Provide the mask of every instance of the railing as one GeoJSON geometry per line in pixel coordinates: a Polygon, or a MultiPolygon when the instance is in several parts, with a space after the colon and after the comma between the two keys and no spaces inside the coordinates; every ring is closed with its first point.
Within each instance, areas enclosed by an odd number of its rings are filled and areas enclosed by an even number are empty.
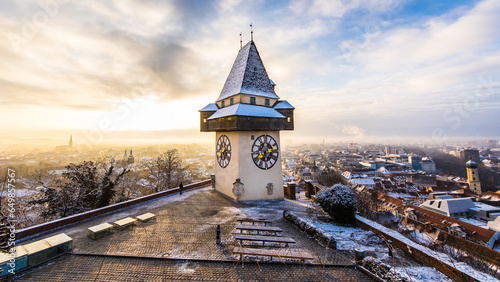
{"type": "MultiPolygon", "coordinates": [[[[16,240],[21,239],[44,232],[75,223],[101,215],[135,205],[158,198],[180,192],[178,187],[173,189],[159,192],[148,195],[123,202],[81,213],[33,226],[16,231],[16,240]]],[[[211,184],[211,180],[206,180],[198,183],[189,184],[183,187],[183,191],[203,187],[211,184]]]]}

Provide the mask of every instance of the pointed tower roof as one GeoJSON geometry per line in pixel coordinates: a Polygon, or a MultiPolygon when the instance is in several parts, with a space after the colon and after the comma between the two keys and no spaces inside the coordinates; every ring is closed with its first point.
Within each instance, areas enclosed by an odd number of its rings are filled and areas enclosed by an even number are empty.
{"type": "Polygon", "coordinates": [[[251,41],[241,48],[237,56],[219,97],[216,102],[240,93],[271,98],[279,99],[275,92],[271,81],[269,78],[254,42],[251,41]]]}

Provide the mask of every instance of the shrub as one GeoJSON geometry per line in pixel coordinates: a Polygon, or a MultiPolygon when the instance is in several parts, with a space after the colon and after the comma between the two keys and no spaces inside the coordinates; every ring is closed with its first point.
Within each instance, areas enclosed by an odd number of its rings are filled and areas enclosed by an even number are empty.
{"type": "Polygon", "coordinates": [[[355,195],[349,187],[340,184],[336,184],[330,188],[318,192],[316,200],[323,210],[327,213],[338,223],[355,223],[356,200],[355,195]]]}

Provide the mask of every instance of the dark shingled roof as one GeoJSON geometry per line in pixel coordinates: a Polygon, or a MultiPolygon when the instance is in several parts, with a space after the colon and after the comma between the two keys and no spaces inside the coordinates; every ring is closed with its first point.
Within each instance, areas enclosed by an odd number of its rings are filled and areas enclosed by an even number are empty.
{"type": "Polygon", "coordinates": [[[216,102],[240,93],[272,98],[279,99],[275,92],[261,59],[254,42],[250,41],[240,50],[234,63],[219,97],[216,102]]]}

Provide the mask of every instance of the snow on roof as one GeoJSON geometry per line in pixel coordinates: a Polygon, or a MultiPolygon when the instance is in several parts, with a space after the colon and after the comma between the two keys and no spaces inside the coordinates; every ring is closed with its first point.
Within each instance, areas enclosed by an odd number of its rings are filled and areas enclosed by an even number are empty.
{"type": "Polygon", "coordinates": [[[478,220],[470,218],[469,219],[465,218],[458,218],[459,220],[476,226],[479,227],[486,229],[488,229],[487,227],[487,223],[480,220],[478,220]]]}
{"type": "Polygon", "coordinates": [[[259,117],[280,118],[284,118],[286,117],[272,108],[262,106],[238,103],[238,104],[233,105],[217,110],[213,115],[208,118],[208,120],[229,116],[240,116],[259,117]]]}
{"type": "Polygon", "coordinates": [[[200,112],[207,111],[217,111],[218,109],[217,105],[215,103],[211,103],[207,105],[203,108],[199,110],[200,112]]]}
{"type": "Polygon", "coordinates": [[[500,211],[500,208],[498,207],[492,206],[484,203],[478,202],[474,202],[474,206],[479,210],[490,211],[500,211]]]}
{"type": "Polygon", "coordinates": [[[413,199],[414,197],[414,196],[404,193],[397,193],[393,192],[389,192],[386,194],[392,197],[397,198],[413,199]]]}
{"type": "Polygon", "coordinates": [[[454,199],[453,196],[449,195],[445,194],[447,195],[435,195],[436,197],[436,199],[445,200],[450,199],[454,199]]]}
{"type": "Polygon", "coordinates": [[[290,103],[284,100],[282,101],[278,101],[274,107],[272,108],[277,109],[295,109],[290,103]]]}
{"type": "Polygon", "coordinates": [[[261,59],[254,42],[252,41],[241,48],[234,63],[219,97],[216,102],[240,93],[261,96],[268,98],[279,98],[274,91],[274,88],[269,78],[261,59]]]}
{"type": "Polygon", "coordinates": [[[472,199],[468,198],[459,198],[457,199],[452,199],[444,200],[447,204],[448,209],[450,213],[466,212],[470,208],[474,206],[472,199]]]}
{"type": "Polygon", "coordinates": [[[429,207],[430,208],[442,211],[448,215],[453,215],[451,214],[467,212],[472,208],[474,208],[474,204],[471,198],[453,198],[455,199],[435,200],[429,200],[424,202],[421,206],[423,208],[429,207]]]}
{"type": "Polygon", "coordinates": [[[373,179],[371,178],[353,178],[355,179],[351,179],[351,184],[366,185],[375,185],[375,183],[373,179]]]}
{"type": "Polygon", "coordinates": [[[498,232],[500,232],[500,217],[496,217],[494,221],[488,221],[487,226],[488,229],[498,232]]]}

